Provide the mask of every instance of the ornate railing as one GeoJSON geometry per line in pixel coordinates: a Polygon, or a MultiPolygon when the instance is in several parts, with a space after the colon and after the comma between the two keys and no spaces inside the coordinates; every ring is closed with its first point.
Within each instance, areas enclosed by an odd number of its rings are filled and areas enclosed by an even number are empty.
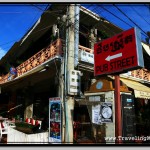
{"type": "MultiPolygon", "coordinates": [[[[43,49],[37,53],[21,64],[16,68],[17,70],[17,77],[18,77],[29,71],[34,68],[40,65],[48,60],[57,56],[63,55],[63,41],[60,39],[58,39],[52,43],[47,47],[43,49]]],[[[135,70],[131,71],[131,76],[133,77],[147,81],[149,81],[150,83],[150,71],[149,71],[146,69],[137,69],[139,70],[135,70]]],[[[2,84],[8,82],[9,73],[0,78],[0,84],[2,84]]],[[[79,45],[79,49],[93,54],[94,50],[83,46],[79,45]]]]}
{"type": "MultiPolygon", "coordinates": [[[[63,52],[63,44],[61,39],[58,39],[52,43],[47,47],[43,49],[37,53],[21,64],[16,68],[17,70],[17,77],[18,77],[29,71],[34,68],[40,65],[50,59],[55,57],[56,56],[62,56],[63,52]]],[[[2,84],[8,82],[9,73],[4,76],[2,76],[0,80],[0,84],[2,84]]]]}
{"type": "Polygon", "coordinates": [[[139,79],[150,82],[150,71],[146,69],[139,69],[131,71],[131,76],[136,78],[139,79]]]}
{"type": "Polygon", "coordinates": [[[79,45],[79,49],[82,50],[83,50],[90,53],[94,53],[94,50],[83,46],[79,45]]]}

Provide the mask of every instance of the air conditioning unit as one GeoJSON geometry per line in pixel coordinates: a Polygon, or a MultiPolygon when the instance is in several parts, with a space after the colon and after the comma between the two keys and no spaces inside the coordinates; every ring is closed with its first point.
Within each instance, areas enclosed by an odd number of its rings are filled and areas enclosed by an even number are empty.
{"type": "Polygon", "coordinates": [[[68,94],[71,95],[79,95],[80,94],[81,86],[81,71],[71,70],[68,72],[68,94]]]}
{"type": "Polygon", "coordinates": [[[93,66],[94,62],[94,54],[81,50],[79,52],[79,61],[92,64],[93,66]]]}

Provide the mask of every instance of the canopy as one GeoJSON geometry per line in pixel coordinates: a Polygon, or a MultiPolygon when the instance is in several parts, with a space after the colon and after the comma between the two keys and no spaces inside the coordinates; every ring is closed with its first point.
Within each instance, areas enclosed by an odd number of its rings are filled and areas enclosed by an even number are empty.
{"type": "Polygon", "coordinates": [[[121,81],[129,87],[133,89],[134,89],[134,93],[136,98],[139,98],[150,99],[150,88],[136,81],[131,80],[122,78],[120,78],[121,81]]]}

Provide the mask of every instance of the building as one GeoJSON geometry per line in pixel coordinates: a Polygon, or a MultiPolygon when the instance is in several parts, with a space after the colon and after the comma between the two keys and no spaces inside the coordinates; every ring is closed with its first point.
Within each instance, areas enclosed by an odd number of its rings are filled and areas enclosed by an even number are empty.
{"type": "MultiPolygon", "coordinates": [[[[87,107],[87,97],[89,97],[89,93],[102,92],[102,98],[105,103],[105,99],[103,96],[104,92],[108,92],[105,97],[109,96],[109,91],[113,91],[111,93],[112,111],[115,112],[113,79],[107,76],[101,79],[95,78],[93,72],[94,68],[93,53],[95,43],[99,41],[112,36],[123,31],[123,30],[101,17],[87,9],[81,6],[74,7],[73,5],[69,6],[64,4],[53,4],[47,9],[36,23],[24,36],[19,42],[16,42],[6,55],[0,60],[0,65],[3,75],[1,74],[0,84],[1,92],[1,102],[5,108],[1,106],[1,111],[10,111],[9,114],[3,113],[4,116],[9,115],[26,120],[26,118],[31,118],[35,117],[39,119],[45,115],[49,116],[49,98],[60,97],[62,106],[62,122],[61,126],[62,136],[62,142],[72,142],[76,143],[83,142],[102,143],[102,144],[111,142],[104,139],[104,136],[115,137],[115,116],[113,116],[112,123],[99,125],[93,124],[91,120],[92,108],[91,106],[87,107]],[[100,80],[104,80],[106,86],[105,90],[92,91],[95,84],[93,79],[97,82],[100,80]],[[17,77],[11,80],[8,80],[9,74],[9,69],[13,64],[17,70],[17,77]],[[71,77],[80,81],[72,85],[71,77]],[[48,13],[54,11],[61,10],[59,13],[48,13]],[[22,105],[16,109],[12,109],[21,104],[22,105]],[[68,65],[70,61],[73,65],[68,65]],[[75,72],[75,76],[70,73],[75,72]],[[90,134],[90,138],[86,136],[90,134]]],[[[128,85],[123,84],[121,92],[132,93],[132,91],[128,89],[128,85]]],[[[149,82],[149,70],[141,70],[146,72],[144,78],[149,82]]],[[[143,45],[143,51],[145,54],[145,58],[149,57],[143,45]]],[[[132,71],[130,75],[136,77],[138,73],[134,74],[137,71],[132,71]]],[[[144,59],[147,63],[148,59],[144,59]]],[[[112,143],[116,143],[113,139],[112,143]]]]}

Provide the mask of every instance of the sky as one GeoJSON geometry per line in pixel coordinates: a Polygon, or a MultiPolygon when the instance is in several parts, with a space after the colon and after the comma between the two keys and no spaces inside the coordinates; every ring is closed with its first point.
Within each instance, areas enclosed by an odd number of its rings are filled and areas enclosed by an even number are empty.
{"type": "Polygon", "coordinates": [[[115,4],[97,4],[90,6],[91,5],[86,5],[84,6],[98,14],[104,18],[117,26],[122,28],[123,30],[127,30],[131,28],[136,26],[137,27],[141,30],[141,36],[143,41],[144,39],[148,37],[146,34],[149,30],[150,32],[150,3],[149,5],[145,4],[117,4],[113,3],[115,4]]]}
{"type": "MultiPolygon", "coordinates": [[[[0,4],[0,59],[2,58],[13,45],[13,44],[21,39],[24,35],[32,26],[39,18],[47,6],[47,3],[41,4],[29,4],[25,3],[27,4],[19,4],[21,5],[13,4],[0,4]]],[[[98,4],[90,3],[92,4],[81,4],[83,5],[101,16],[124,30],[130,29],[131,28],[137,26],[141,31],[142,40],[144,40],[148,37],[146,34],[150,29],[150,5],[146,4],[117,4],[113,4],[109,3],[105,4],[102,3],[98,4]]]]}
{"type": "Polygon", "coordinates": [[[32,26],[39,18],[43,12],[42,10],[43,10],[46,8],[47,4],[34,5],[30,4],[19,4],[21,5],[13,4],[0,4],[0,58],[5,55],[8,50],[12,47],[14,43],[20,40],[24,35],[32,26]]]}

